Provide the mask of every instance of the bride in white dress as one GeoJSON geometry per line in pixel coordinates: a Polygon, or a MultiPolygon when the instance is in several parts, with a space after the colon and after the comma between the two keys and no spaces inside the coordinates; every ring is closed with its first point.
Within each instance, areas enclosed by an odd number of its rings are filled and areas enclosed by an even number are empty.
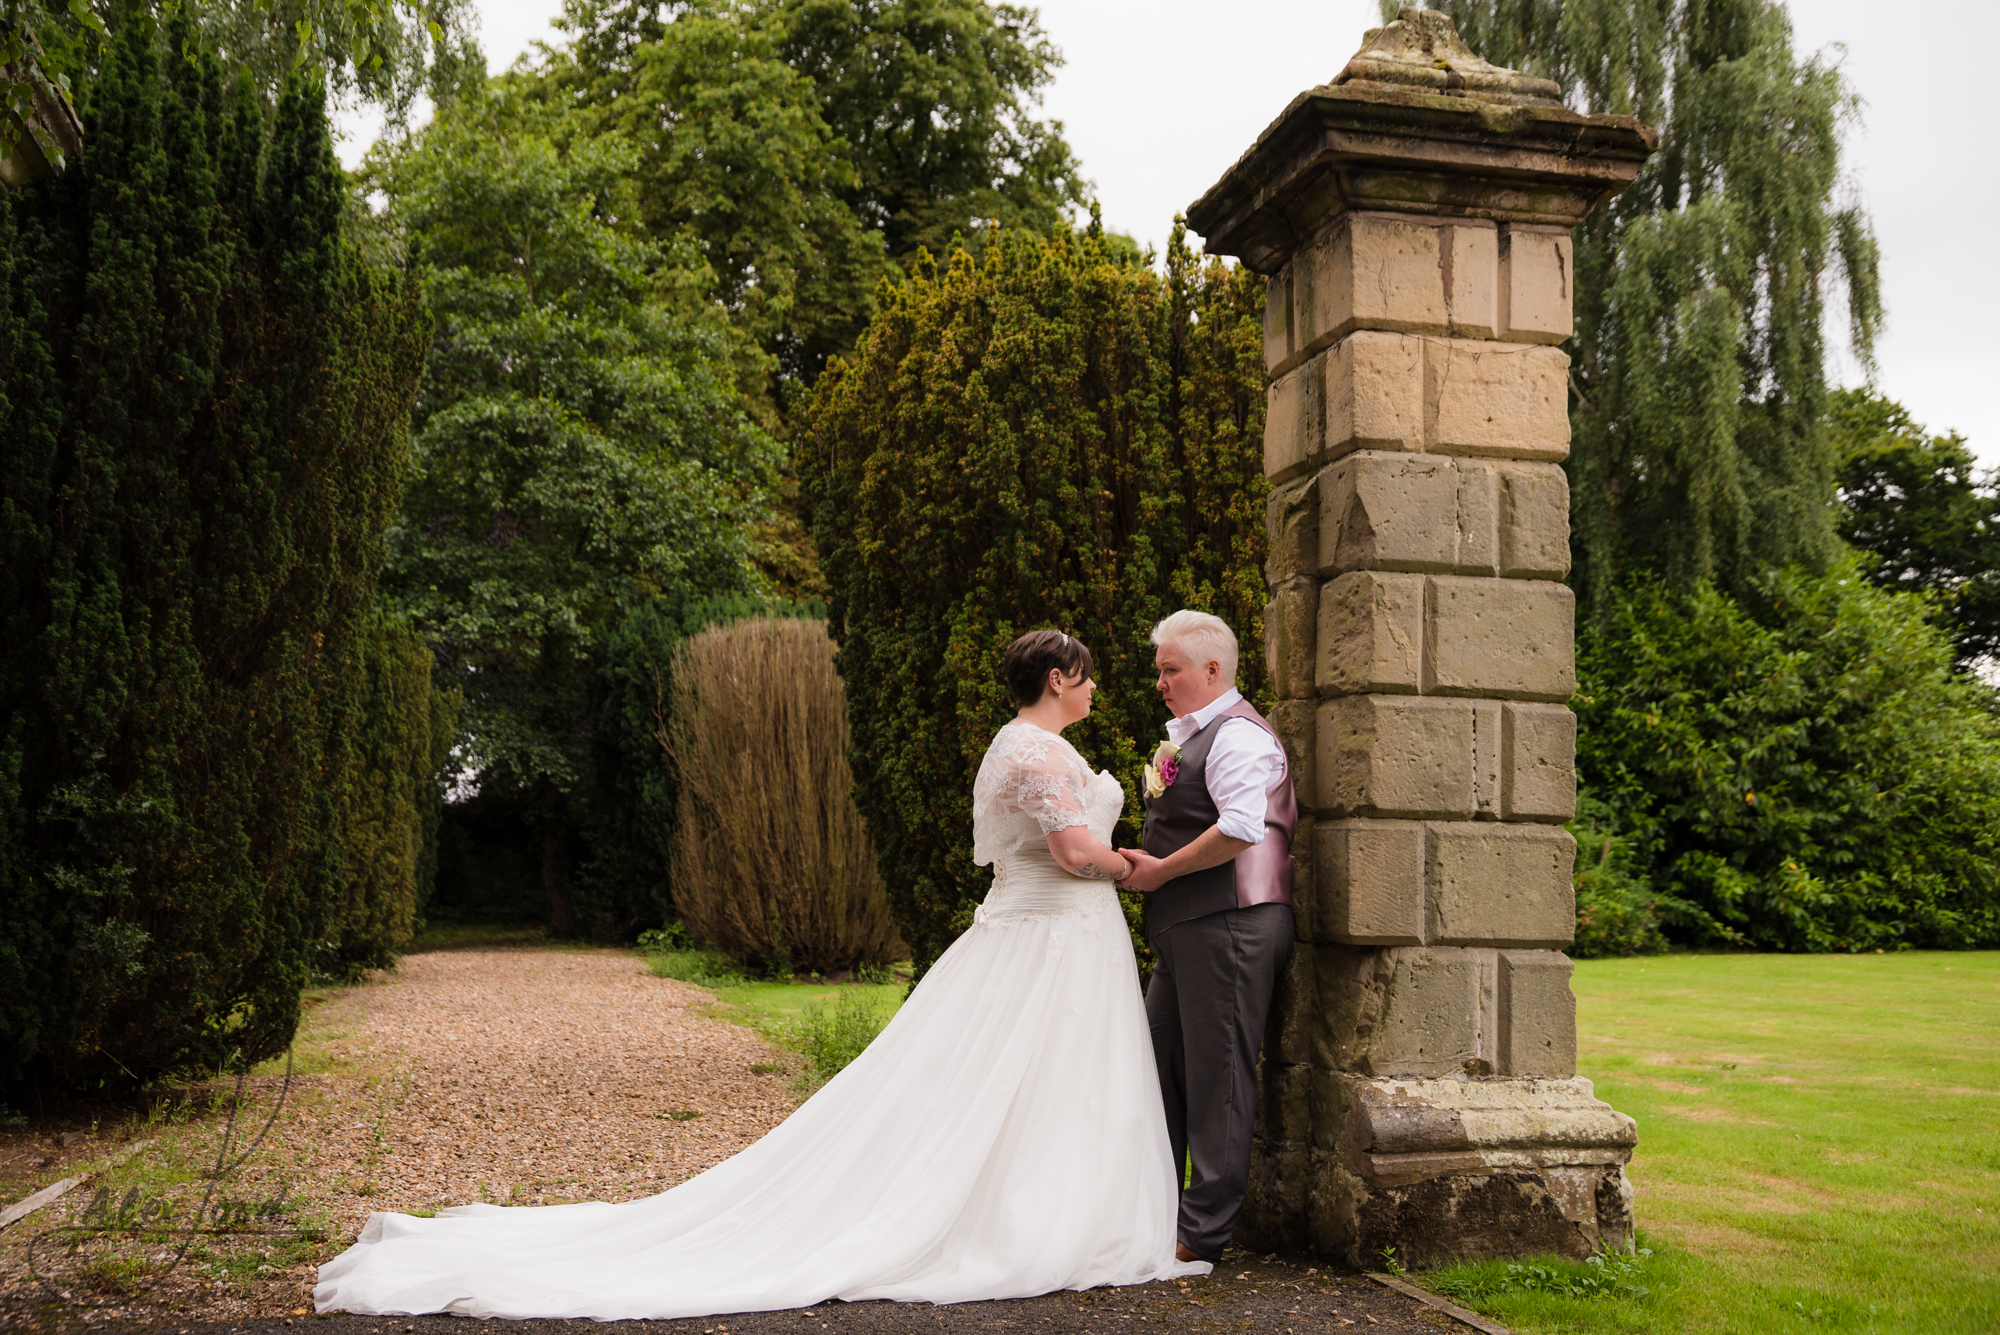
{"type": "Polygon", "coordinates": [[[532,1207],[458,1206],[431,1218],[375,1212],[352,1247],[318,1270],[317,1310],[393,1315],[445,1312],[503,1318],[675,1318],[812,1306],[830,1299],[960,1303],[1206,1273],[1208,1264],[1175,1261],[1176,1180],[1130,938],[1111,882],[1129,869],[1108,844],[1124,795],[1109,772],[1094,774],[1059,730],[1089,713],[1090,656],[1073,638],[1046,630],[1016,640],[1004,664],[1020,716],[996,734],[974,784],[974,862],[995,865],[994,884],[969,929],[940,957],[877,1040],[774,1131],[733,1158],[660,1195],[629,1202],[532,1207]]]}

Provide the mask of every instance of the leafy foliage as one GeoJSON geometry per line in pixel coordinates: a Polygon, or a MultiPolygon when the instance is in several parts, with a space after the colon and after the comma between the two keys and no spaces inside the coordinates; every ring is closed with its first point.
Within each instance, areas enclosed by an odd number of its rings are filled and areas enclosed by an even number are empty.
{"type": "Polygon", "coordinates": [[[1567,953],[1579,959],[1658,953],[1669,947],[1660,923],[1670,901],[1654,888],[1646,873],[1653,849],[1618,813],[1599,802],[1589,788],[1579,790],[1577,816],[1567,826],[1577,841],[1574,880],[1576,903],[1575,937],[1567,953]]]}
{"type": "Polygon", "coordinates": [[[351,752],[367,694],[367,632],[381,545],[408,463],[407,415],[428,330],[413,283],[363,263],[342,234],[343,191],[318,86],[293,77],[269,129],[247,76],[225,92],[219,60],[182,19],[161,32],[138,19],[120,24],[100,79],[83,90],[87,150],[62,177],[0,198],[0,527],[6,546],[0,574],[0,1016],[0,1078],[75,1084],[269,1056],[291,1038],[307,968],[339,917],[345,875],[340,778],[372,782],[370,746],[351,752]]]}
{"type": "Polygon", "coordinates": [[[830,1080],[862,1053],[881,1033],[891,1016],[867,996],[851,991],[842,991],[829,1002],[810,1002],[783,1035],[783,1041],[804,1057],[806,1068],[797,1082],[797,1092],[809,1094],[830,1080]]]}
{"type": "Polygon", "coordinates": [[[1937,602],[1941,619],[1955,640],[1961,669],[2000,656],[2000,476],[1981,471],[1962,437],[1928,435],[1900,405],[1866,389],[1836,391],[1830,414],[1839,466],[1841,536],[1879,559],[1868,573],[1881,587],[1929,593],[1937,602]]]}
{"type": "MultiPolygon", "coordinates": [[[[608,14],[572,1],[564,21],[578,39],[533,75],[515,76],[512,86],[583,109],[578,123],[633,150],[634,205],[649,234],[666,242],[690,245],[708,265],[711,294],[786,376],[811,378],[829,354],[851,344],[872,307],[873,288],[884,270],[882,244],[843,200],[858,180],[847,153],[823,117],[823,103],[811,80],[784,62],[771,32],[745,11],[724,6],[695,6],[668,23],[643,22],[644,41],[613,42],[610,32],[639,21],[637,11],[622,7],[608,14]]],[[[769,386],[745,382],[761,397],[769,386]]]]}
{"type": "Polygon", "coordinates": [[[1600,1252],[1579,1262],[1551,1257],[1540,1261],[1475,1263],[1451,1267],[1446,1273],[1426,1277],[1427,1286],[1444,1295],[1475,1301],[1510,1293],[1540,1293],[1574,1298],[1643,1297],[1651,1291],[1646,1259],[1652,1256],[1650,1248],[1639,1248],[1634,1256],[1600,1252]]]}
{"type": "MultiPolygon", "coordinates": [[[[352,92],[401,117],[419,92],[440,93],[482,67],[468,32],[471,5],[461,0],[215,0],[195,6],[142,1],[92,4],[89,0],[0,0],[0,98],[31,129],[35,100],[72,99],[80,81],[99,75],[110,51],[114,31],[132,24],[143,35],[173,16],[190,25],[225,67],[249,72],[268,102],[277,99],[289,76],[309,68],[317,72],[335,96],[352,92]]],[[[17,128],[0,115],[0,155],[12,147],[17,128]]],[[[37,133],[37,142],[59,163],[62,155],[53,137],[37,133]]]]}
{"type": "MultiPolygon", "coordinates": [[[[1012,714],[997,667],[1016,634],[1051,624],[1072,631],[1094,651],[1100,688],[1092,717],[1071,730],[1080,751],[1130,784],[1164,721],[1152,686],[1150,626],[1181,604],[1217,612],[1253,647],[1262,637],[1264,534],[1262,292],[1248,272],[1199,265],[1175,231],[1165,276],[1115,260],[1095,228],[1081,236],[1002,233],[979,260],[960,249],[940,269],[921,256],[907,285],[889,289],[853,363],[830,362],[807,411],[800,469],[830,585],[830,622],[850,700],[857,802],[869,821],[898,924],[922,970],[962,931],[990,878],[970,861],[971,779],[994,731],[1012,714]]],[[[1254,697],[1264,685],[1255,651],[1244,654],[1242,686],[1254,697]]]]}
{"type": "Polygon", "coordinates": [[[1921,599],[1879,590],[1850,568],[1821,576],[1786,571],[1740,602],[1704,582],[1683,593],[1650,581],[1619,597],[1607,624],[1586,630],[1579,651],[1579,772],[1602,806],[1586,815],[1619,840],[1653,888],[1669,929],[1682,940],[1733,942],[1780,950],[1858,950],[1901,945],[1960,948],[2000,942],[2000,727],[1987,689],[1952,674],[1950,644],[1927,620],[1921,599]]]}
{"type": "Polygon", "coordinates": [[[386,967],[415,934],[424,902],[435,880],[437,828],[443,799],[438,777],[448,758],[456,724],[457,700],[434,685],[432,656],[422,640],[400,619],[380,611],[363,625],[359,641],[360,681],[354,697],[353,730],[338,807],[343,871],[339,901],[314,963],[316,973],[351,978],[367,969],[386,967]]]}
{"type": "Polygon", "coordinates": [[[989,225],[1047,230],[1060,226],[1086,200],[1078,166],[1057,125],[1035,120],[1030,111],[1061,62],[1060,52],[1046,39],[1033,9],[979,0],[768,0],[759,13],[777,34],[780,57],[814,83],[826,122],[848,149],[856,180],[844,195],[865,226],[882,234],[890,255],[908,263],[922,249],[945,254],[957,232],[971,236],[989,225]]]}
{"type": "Polygon", "coordinates": [[[734,389],[730,335],[693,292],[695,258],[666,250],[630,226],[632,150],[618,140],[570,133],[560,114],[499,89],[448,108],[425,133],[382,154],[373,169],[390,202],[388,221],[412,237],[439,323],[429,374],[416,414],[418,470],[391,538],[385,586],[437,651],[443,682],[464,692],[463,751],[487,790],[516,792],[539,828],[553,930],[577,929],[563,843],[579,814],[569,798],[586,784],[592,761],[592,686],[599,642],[651,601],[758,589],[749,526],[764,514],[779,448],[747,414],[734,389]]]}
{"type": "Polygon", "coordinates": [[[979,0],[697,0],[667,5],[656,0],[568,0],[562,24],[573,40],[518,85],[582,111],[594,132],[616,134],[637,150],[638,203],[645,224],[657,239],[692,241],[714,272],[713,293],[774,360],[784,404],[811,384],[828,356],[851,347],[872,310],[874,288],[892,258],[909,262],[921,246],[941,254],[955,234],[980,235],[992,225],[1056,228],[1083,199],[1083,183],[1059,127],[1034,119],[1030,109],[1061,59],[1026,9],[979,0]]]}
{"type": "Polygon", "coordinates": [[[655,975],[710,988],[743,984],[751,980],[737,963],[722,952],[696,945],[683,924],[670,922],[665,928],[647,930],[638,934],[637,945],[645,952],[650,969],[655,975]]]}
{"type": "Polygon", "coordinates": [[[1594,615],[1608,614],[1624,574],[1652,571],[1682,584],[1699,578],[1742,593],[1774,568],[1795,563],[1826,570],[1839,554],[1828,510],[1835,464],[1825,430],[1824,318],[1830,303],[1844,303],[1854,348],[1866,362],[1881,312],[1875,243],[1864,211],[1840,202],[1840,131],[1857,104],[1830,61],[1794,57],[1788,19],[1779,0],[1441,0],[1471,46],[1489,60],[1555,78],[1578,110],[1632,115],[1662,130],[1661,146],[1633,186],[1577,228],[1571,472],[1579,594],[1594,615]]]}

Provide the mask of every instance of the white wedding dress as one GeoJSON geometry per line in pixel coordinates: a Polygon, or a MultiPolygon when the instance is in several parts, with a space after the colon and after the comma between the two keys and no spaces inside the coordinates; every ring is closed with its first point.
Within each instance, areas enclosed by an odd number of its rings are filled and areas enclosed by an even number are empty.
{"type": "Polygon", "coordinates": [[[1061,737],[1017,720],[997,733],[975,782],[975,862],[996,864],[995,883],[970,928],[938,960],[882,1034],[863,1054],[760,1142],[682,1185],[646,1200],[539,1207],[459,1206],[431,1218],[372,1213],[355,1245],[319,1269],[318,1310],[393,1315],[445,1312],[503,1318],[674,1318],[805,1307],[831,1299],[954,1302],[1017,1297],[1208,1272],[1174,1260],[1177,1195],[1156,1072],[1127,926],[1109,885],[1067,875],[1047,852],[1046,834],[1081,824],[1107,842],[1124,800],[1115,778],[1092,772],[1061,737]]]}

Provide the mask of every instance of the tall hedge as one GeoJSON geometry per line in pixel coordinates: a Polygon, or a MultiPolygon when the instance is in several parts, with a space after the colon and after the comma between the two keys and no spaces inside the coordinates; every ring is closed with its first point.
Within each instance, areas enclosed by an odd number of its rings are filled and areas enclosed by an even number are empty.
{"type": "Polygon", "coordinates": [[[246,77],[226,90],[218,63],[180,20],[164,33],[137,16],[122,24],[101,76],[81,90],[87,146],[62,177],[0,199],[0,815],[0,1082],[73,1085],[279,1052],[292,1034],[311,955],[333,921],[344,885],[339,806],[349,742],[365,700],[361,630],[406,461],[405,423],[428,332],[412,287],[360,263],[341,235],[345,200],[319,88],[294,75],[269,123],[246,77]]]}
{"type": "Polygon", "coordinates": [[[1261,282],[1245,271],[1197,262],[1176,228],[1164,274],[1116,260],[1095,228],[1051,239],[1005,232],[978,259],[959,249],[940,268],[923,256],[907,284],[881,289],[879,311],[850,361],[831,362],[804,413],[799,467],[831,592],[828,618],[848,692],[857,801],[868,821],[898,925],[923,969],[962,931],[991,878],[971,862],[971,780],[994,731],[1013,714],[998,673],[1001,654],[1019,632],[1050,625],[1079,635],[1095,653],[1100,690],[1092,717],[1069,733],[1092,764],[1110,768],[1128,786],[1167,718],[1154,689],[1149,628],[1180,605],[1208,609],[1231,621],[1245,647],[1241,682],[1253,697],[1262,690],[1263,528],[1261,282]]]}
{"type": "Polygon", "coordinates": [[[394,954],[414,938],[427,895],[435,881],[438,828],[442,813],[441,771],[450,755],[460,699],[435,685],[433,656],[421,637],[403,620],[384,609],[367,620],[358,641],[359,675],[338,809],[342,870],[338,901],[314,963],[319,972],[344,977],[392,964],[394,954]]]}

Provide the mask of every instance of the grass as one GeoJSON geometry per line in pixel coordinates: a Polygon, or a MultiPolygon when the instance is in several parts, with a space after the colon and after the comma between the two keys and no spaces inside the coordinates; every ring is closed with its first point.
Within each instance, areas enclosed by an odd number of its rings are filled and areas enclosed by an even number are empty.
{"type": "Polygon", "coordinates": [[[1565,1292],[1592,1268],[1538,1261],[1550,1277],[1530,1288],[1503,1263],[1455,1267],[1418,1277],[1522,1332],[1675,1332],[1833,1331],[1923,1333],[2000,1332],[2000,952],[1833,956],[1689,955],[1579,962],[1576,973],[1581,1073],[1595,1080],[1598,1095],[1637,1120],[1640,1140],[1631,1168],[1644,1255],[1606,1296],[1565,1292]]]}
{"type": "Polygon", "coordinates": [[[709,1012],[718,1018],[750,1028],[767,1039],[798,1054],[803,1064],[794,1086],[799,1094],[810,1094],[861,1052],[891,1019],[907,992],[907,965],[891,971],[895,982],[822,984],[795,980],[753,980],[720,953],[683,944],[667,947],[651,941],[644,948],[652,972],[712,990],[718,1000],[709,1012]]]}
{"type": "Polygon", "coordinates": [[[414,954],[463,949],[489,949],[531,947],[541,949],[590,949],[589,944],[550,938],[543,924],[537,922],[519,923],[494,923],[427,920],[414,940],[401,954],[414,954]]]}
{"type": "MultiPolygon", "coordinates": [[[[225,1078],[162,1091],[109,1124],[94,1128],[104,1137],[98,1159],[69,1165],[71,1171],[95,1166],[94,1180],[51,1205],[10,1242],[21,1246],[26,1232],[47,1233],[35,1265],[59,1285],[78,1294],[85,1308],[189,1293],[189,1281],[254,1282],[322,1258],[336,1226],[317,1207],[291,1190],[307,1147],[292,1139],[292,1124],[281,1117],[261,1144],[256,1138],[276,1104],[279,1081],[254,1080],[244,1084],[227,1157],[219,1145],[237,1086],[225,1078]],[[214,1172],[247,1152],[251,1160],[212,1182],[214,1172]],[[142,1141],[139,1151],[112,1163],[113,1148],[142,1141]]],[[[294,1110],[317,1095],[309,1085],[294,1085],[287,1106],[294,1110]]]]}

